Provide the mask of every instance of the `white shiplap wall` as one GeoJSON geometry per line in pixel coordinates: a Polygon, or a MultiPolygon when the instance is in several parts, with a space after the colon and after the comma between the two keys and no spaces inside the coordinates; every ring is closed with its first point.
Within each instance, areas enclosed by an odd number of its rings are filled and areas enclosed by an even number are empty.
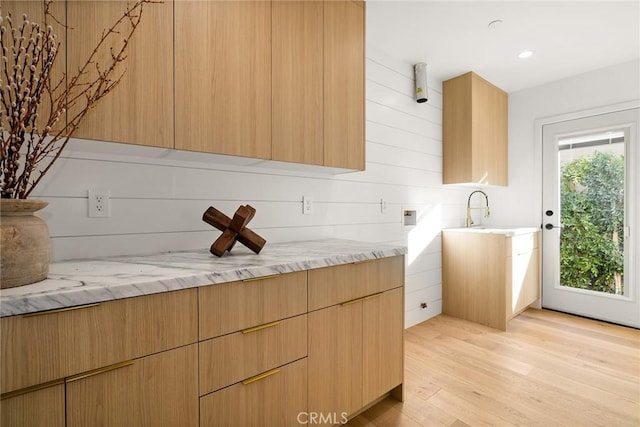
{"type": "Polygon", "coordinates": [[[409,251],[406,273],[406,326],[414,325],[441,312],[441,228],[464,224],[467,189],[442,186],[442,99],[440,82],[430,82],[428,104],[417,104],[413,99],[413,64],[400,62],[368,47],[366,67],[366,126],[367,152],[366,171],[336,175],[307,168],[284,168],[280,165],[249,160],[180,152],[127,145],[78,141],[66,151],[65,156],[35,194],[50,204],[41,214],[49,222],[55,260],[205,248],[219,235],[200,219],[202,214],[210,204],[231,215],[240,204],[251,204],[258,211],[250,226],[271,242],[278,242],[332,237],[408,245],[409,251]],[[111,218],[87,218],[87,189],[102,188],[111,190],[112,214],[111,218]],[[418,226],[409,229],[402,227],[402,211],[409,208],[418,210],[418,226]],[[313,196],[314,210],[313,215],[302,215],[302,195],[313,196]],[[383,214],[379,208],[382,197],[389,202],[388,212],[383,214]],[[421,302],[428,302],[428,309],[420,309],[421,302]]]}

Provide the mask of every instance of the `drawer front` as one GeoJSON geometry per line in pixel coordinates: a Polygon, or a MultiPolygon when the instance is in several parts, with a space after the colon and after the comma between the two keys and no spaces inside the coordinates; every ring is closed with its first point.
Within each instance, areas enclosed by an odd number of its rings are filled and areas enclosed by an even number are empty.
{"type": "Polygon", "coordinates": [[[199,343],[200,379],[200,391],[201,395],[220,389],[250,377],[304,357],[307,353],[307,314],[247,329],[243,331],[204,341],[199,343]]]}
{"type": "Polygon", "coordinates": [[[0,401],[0,425],[5,426],[53,427],[65,427],[65,388],[64,384],[58,384],[53,386],[12,397],[0,401]]]}
{"type": "Polygon", "coordinates": [[[521,235],[513,236],[507,240],[507,256],[515,256],[527,252],[539,247],[538,242],[540,232],[535,232],[533,233],[525,234],[521,235]]]}
{"type": "Polygon", "coordinates": [[[307,359],[305,358],[274,370],[266,372],[259,376],[200,398],[200,426],[241,426],[245,427],[284,426],[300,426],[299,418],[306,423],[304,416],[307,411],[307,359]]]}
{"type": "Polygon", "coordinates": [[[202,340],[238,331],[255,326],[302,314],[307,311],[307,271],[302,271],[264,279],[233,282],[199,288],[199,338],[202,340]]]}
{"type": "Polygon", "coordinates": [[[121,366],[109,367],[82,377],[68,380],[65,387],[66,427],[87,427],[91,426],[110,427],[174,427],[198,427],[197,365],[198,361],[197,343],[129,361],[121,366]]]}
{"type": "Polygon", "coordinates": [[[381,259],[317,269],[309,271],[309,310],[311,311],[376,293],[403,286],[404,282],[404,255],[381,259]]]}
{"type": "Polygon", "coordinates": [[[37,313],[33,315],[7,317],[0,319],[1,335],[1,365],[2,393],[51,381],[119,362],[187,344],[197,342],[197,289],[191,289],[119,300],[62,311],[37,313]]]}

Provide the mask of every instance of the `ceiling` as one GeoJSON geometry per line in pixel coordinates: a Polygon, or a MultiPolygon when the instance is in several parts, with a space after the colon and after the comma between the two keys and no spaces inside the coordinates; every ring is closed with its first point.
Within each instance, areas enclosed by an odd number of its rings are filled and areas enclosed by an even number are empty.
{"type": "Polygon", "coordinates": [[[612,65],[640,58],[640,0],[616,1],[607,0],[595,1],[431,1],[367,0],[367,43],[394,57],[412,63],[427,62],[429,79],[446,80],[468,71],[474,71],[509,93],[612,65]],[[527,59],[519,59],[517,54],[526,49],[534,50],[534,55],[527,59]],[[501,24],[489,28],[488,24],[495,20],[502,20],[501,24]]]}

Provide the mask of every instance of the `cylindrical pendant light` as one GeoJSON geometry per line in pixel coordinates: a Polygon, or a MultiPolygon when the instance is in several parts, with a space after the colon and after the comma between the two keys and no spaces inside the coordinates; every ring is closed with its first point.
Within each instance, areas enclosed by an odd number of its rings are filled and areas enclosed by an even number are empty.
{"type": "Polygon", "coordinates": [[[427,74],[426,70],[427,64],[425,63],[418,63],[414,65],[415,80],[416,102],[421,103],[427,102],[428,98],[427,78],[427,74]]]}

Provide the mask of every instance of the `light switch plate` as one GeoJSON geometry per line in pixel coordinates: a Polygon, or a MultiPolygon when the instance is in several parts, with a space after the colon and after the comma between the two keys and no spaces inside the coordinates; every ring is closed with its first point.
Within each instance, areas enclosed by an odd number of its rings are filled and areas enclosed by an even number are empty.
{"type": "Polygon", "coordinates": [[[303,214],[308,215],[313,213],[313,198],[310,196],[303,196],[302,200],[303,208],[303,214]]]}

